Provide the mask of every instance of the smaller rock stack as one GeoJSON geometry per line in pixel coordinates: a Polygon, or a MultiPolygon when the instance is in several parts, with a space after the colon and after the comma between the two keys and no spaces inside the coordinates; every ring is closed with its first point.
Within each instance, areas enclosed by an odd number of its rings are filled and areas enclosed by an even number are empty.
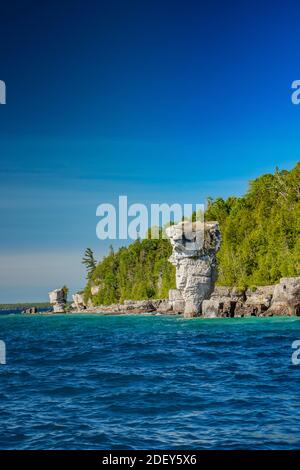
{"type": "Polygon", "coordinates": [[[53,305],[53,312],[56,313],[65,313],[66,309],[67,297],[65,289],[61,288],[60,289],[56,289],[50,292],[49,293],[50,304],[53,305]]]}
{"type": "Polygon", "coordinates": [[[170,289],[169,292],[169,303],[170,307],[174,313],[183,313],[185,310],[185,302],[179,290],[177,289],[170,289]]]}
{"type": "Polygon", "coordinates": [[[37,307],[28,307],[30,308],[25,308],[22,312],[22,313],[29,314],[36,314],[38,310],[37,311],[37,307]]]}

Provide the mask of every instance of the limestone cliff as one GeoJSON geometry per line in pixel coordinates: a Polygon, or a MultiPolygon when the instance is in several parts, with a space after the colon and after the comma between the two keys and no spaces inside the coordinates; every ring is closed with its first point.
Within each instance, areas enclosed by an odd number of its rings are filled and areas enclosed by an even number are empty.
{"type": "Polygon", "coordinates": [[[279,284],[276,284],[274,290],[273,294],[272,301],[270,308],[267,312],[270,315],[295,315],[300,316],[300,277],[295,277],[293,278],[282,278],[279,284]]]}
{"type": "Polygon", "coordinates": [[[207,318],[212,317],[236,317],[259,316],[292,316],[290,315],[300,316],[300,277],[282,278],[278,284],[269,286],[260,286],[253,290],[249,289],[239,292],[233,288],[221,287],[217,286],[208,300],[204,300],[202,307],[203,316],[207,318]]]}

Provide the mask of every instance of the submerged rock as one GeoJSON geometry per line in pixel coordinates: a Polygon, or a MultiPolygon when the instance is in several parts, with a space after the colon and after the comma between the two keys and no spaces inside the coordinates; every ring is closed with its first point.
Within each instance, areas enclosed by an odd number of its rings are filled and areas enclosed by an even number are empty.
{"type": "MultiPolygon", "coordinates": [[[[203,300],[208,298],[213,290],[216,276],[216,254],[220,247],[221,237],[218,222],[207,222],[207,223],[183,221],[179,224],[168,227],[166,231],[173,248],[173,252],[170,258],[170,262],[176,267],[176,287],[180,294],[180,299],[181,303],[176,306],[183,306],[184,301],[184,313],[185,317],[192,317],[200,314],[203,300]]],[[[176,305],[176,300],[171,301],[176,305]]]]}

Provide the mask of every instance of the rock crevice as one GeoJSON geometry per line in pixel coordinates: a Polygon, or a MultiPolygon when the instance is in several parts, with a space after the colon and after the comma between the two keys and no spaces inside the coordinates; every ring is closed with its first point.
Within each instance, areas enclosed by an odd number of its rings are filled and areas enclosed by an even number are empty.
{"type": "Polygon", "coordinates": [[[217,286],[208,300],[204,300],[202,306],[202,313],[205,318],[216,317],[234,317],[261,316],[300,316],[300,277],[282,278],[278,284],[269,286],[260,286],[254,289],[248,289],[244,291],[238,291],[232,288],[217,286]]]}

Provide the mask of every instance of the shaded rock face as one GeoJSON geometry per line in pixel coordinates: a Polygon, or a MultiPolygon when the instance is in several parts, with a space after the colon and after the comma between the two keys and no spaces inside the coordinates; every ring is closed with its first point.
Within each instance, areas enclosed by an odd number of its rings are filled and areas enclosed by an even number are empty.
{"type": "Polygon", "coordinates": [[[275,286],[264,286],[258,287],[254,290],[247,289],[244,294],[244,301],[237,304],[235,311],[235,316],[264,316],[266,311],[268,310],[271,304],[273,293],[275,286]]]}
{"type": "Polygon", "coordinates": [[[49,294],[50,304],[54,305],[53,306],[53,312],[56,313],[64,313],[66,309],[66,302],[67,302],[65,290],[63,289],[56,289],[48,293],[49,294]]]}
{"type": "Polygon", "coordinates": [[[203,316],[207,318],[220,317],[231,317],[236,316],[236,309],[243,305],[245,298],[244,292],[241,292],[234,288],[230,288],[221,286],[217,286],[212,293],[210,299],[203,301],[202,308],[202,312],[203,316]]]}
{"type": "MultiPolygon", "coordinates": [[[[204,318],[229,317],[238,317],[284,315],[296,315],[300,316],[300,277],[282,279],[278,285],[258,287],[254,290],[249,289],[245,291],[241,291],[235,288],[230,288],[222,286],[216,286],[210,296],[202,301],[202,314],[204,318]]],[[[130,313],[142,314],[147,313],[172,315],[186,312],[186,302],[180,289],[171,289],[169,292],[169,299],[129,300],[125,300],[123,304],[103,305],[95,306],[87,304],[84,308],[86,312],[95,313],[99,312],[119,314],[130,313]]],[[[83,301],[81,294],[74,294],[73,299],[79,304],[75,311],[79,311],[83,301]]],[[[54,311],[58,312],[59,307],[55,307],[54,311]]],[[[53,295],[53,300],[57,299],[57,295],[53,295]]],[[[203,292],[201,285],[201,293],[203,292]]]]}
{"type": "Polygon", "coordinates": [[[142,313],[146,312],[149,313],[153,312],[170,314],[177,313],[173,311],[172,304],[166,299],[152,299],[150,300],[125,300],[123,304],[119,304],[118,307],[119,311],[125,311],[133,313],[142,313]]]}
{"type": "Polygon", "coordinates": [[[267,313],[270,315],[293,315],[300,316],[300,277],[293,278],[281,278],[280,283],[275,286],[271,306],[267,313]]]}
{"type": "Polygon", "coordinates": [[[208,298],[213,290],[216,276],[216,254],[220,247],[221,240],[221,236],[218,223],[214,222],[205,223],[184,221],[179,224],[168,227],[166,231],[172,245],[173,251],[169,261],[176,267],[176,286],[181,298],[172,300],[172,302],[182,302],[174,306],[182,306],[184,301],[184,313],[185,317],[192,317],[200,314],[203,300],[208,298]]]}
{"type": "Polygon", "coordinates": [[[300,316],[300,276],[293,278],[282,278],[279,283],[275,285],[258,287],[254,290],[248,290],[241,292],[225,287],[216,287],[209,300],[203,300],[202,311],[203,316],[207,318],[218,317],[236,317],[259,316],[286,316],[295,315],[300,316]]]}

